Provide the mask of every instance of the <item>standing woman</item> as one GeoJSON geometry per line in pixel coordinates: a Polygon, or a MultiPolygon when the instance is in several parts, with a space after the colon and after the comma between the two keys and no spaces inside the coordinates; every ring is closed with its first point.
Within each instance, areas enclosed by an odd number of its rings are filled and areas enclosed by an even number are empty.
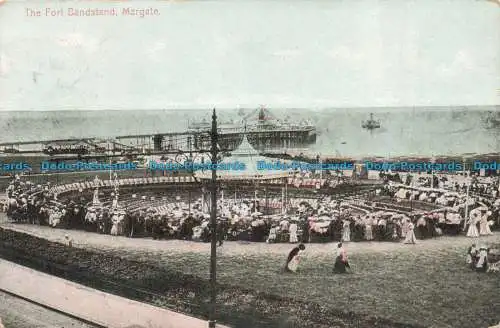
{"type": "Polygon", "coordinates": [[[339,243],[338,246],[336,254],[336,258],[334,266],[334,273],[346,273],[346,268],[350,268],[350,266],[348,262],[347,255],[344,248],[343,249],[342,243],[339,243]]]}
{"type": "Polygon", "coordinates": [[[414,224],[411,222],[409,222],[407,228],[408,229],[406,235],[404,242],[406,244],[416,244],[416,239],[414,229],[414,224]]]}
{"type": "Polygon", "coordinates": [[[276,242],[277,236],[277,225],[275,224],[273,224],[269,232],[268,239],[267,237],[266,243],[272,243],[276,242]]]}
{"type": "Polygon", "coordinates": [[[365,239],[368,241],[370,241],[374,239],[373,236],[372,228],[373,224],[373,220],[370,216],[365,219],[365,239]]]}
{"type": "Polygon", "coordinates": [[[479,232],[477,228],[477,214],[475,213],[471,213],[468,223],[469,223],[469,227],[466,236],[469,237],[474,238],[478,238],[479,236],[479,232]]]}
{"type": "Polygon", "coordinates": [[[294,220],[290,225],[289,230],[289,242],[292,243],[297,243],[298,241],[297,230],[298,232],[298,225],[297,225],[294,220]]]}
{"type": "Polygon", "coordinates": [[[109,234],[116,236],[118,235],[118,231],[119,217],[117,211],[115,210],[112,217],[112,222],[111,233],[109,234]]]}
{"type": "Polygon", "coordinates": [[[350,228],[350,221],[348,220],[344,220],[343,225],[343,232],[342,241],[347,242],[351,241],[350,240],[350,233],[351,235],[350,228]]]}
{"type": "Polygon", "coordinates": [[[492,234],[488,221],[488,219],[491,214],[491,212],[486,212],[486,208],[484,211],[486,213],[482,214],[482,215],[480,219],[480,225],[479,234],[482,236],[490,235],[492,234]]]}

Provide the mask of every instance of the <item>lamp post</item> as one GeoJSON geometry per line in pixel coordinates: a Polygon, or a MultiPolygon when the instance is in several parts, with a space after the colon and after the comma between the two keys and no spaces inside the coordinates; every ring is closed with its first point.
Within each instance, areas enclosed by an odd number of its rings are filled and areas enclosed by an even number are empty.
{"type": "Polygon", "coordinates": [[[435,157],[433,156],[432,155],[431,161],[432,165],[431,170],[431,188],[433,189],[435,188],[434,181],[435,180],[434,177],[434,165],[436,161],[435,157]]]}
{"type": "Polygon", "coordinates": [[[467,224],[468,218],[469,207],[468,209],[469,202],[469,197],[471,180],[470,179],[470,171],[466,180],[466,198],[465,207],[464,222],[464,226],[463,228],[465,232],[467,224]]]}
{"type": "Polygon", "coordinates": [[[217,239],[216,235],[217,231],[216,227],[217,223],[216,216],[217,218],[217,174],[216,165],[218,160],[217,157],[218,153],[217,146],[218,133],[217,132],[217,121],[216,112],[214,108],[212,118],[211,141],[212,179],[211,177],[211,214],[210,219],[211,241],[210,271],[210,278],[211,296],[209,318],[209,328],[216,328],[216,297],[217,293],[216,286],[216,273],[217,239]]]}
{"type": "Polygon", "coordinates": [[[286,188],[282,187],[282,191],[281,204],[281,214],[284,214],[284,210],[285,206],[284,208],[285,198],[285,189],[286,188]]]}
{"type": "Polygon", "coordinates": [[[257,211],[257,183],[254,183],[254,213],[258,212],[257,211]]]}

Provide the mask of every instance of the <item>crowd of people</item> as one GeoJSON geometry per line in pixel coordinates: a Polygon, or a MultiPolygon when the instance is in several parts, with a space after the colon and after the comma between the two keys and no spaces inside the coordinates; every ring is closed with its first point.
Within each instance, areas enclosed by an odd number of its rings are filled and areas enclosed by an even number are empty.
{"type": "MultiPolygon", "coordinates": [[[[459,184],[451,178],[442,178],[437,181],[449,190],[425,187],[426,178],[416,182],[398,183],[389,180],[368,196],[350,197],[339,200],[330,195],[290,198],[283,210],[273,208],[274,214],[265,215],[261,212],[269,212],[262,201],[246,197],[231,199],[218,199],[218,224],[215,230],[220,243],[226,240],[237,241],[307,243],[316,242],[389,241],[415,243],[420,239],[432,238],[442,235],[457,235],[466,228],[466,235],[473,238],[491,234],[493,230],[499,228],[500,219],[497,181],[476,179],[471,186],[472,194],[468,197],[464,194],[459,184]]],[[[80,229],[106,234],[133,237],[152,237],[156,239],[166,239],[173,238],[200,241],[210,241],[211,235],[208,211],[202,197],[187,200],[185,195],[159,197],[154,194],[124,194],[119,197],[111,182],[95,184],[87,182],[76,196],[57,200],[50,183],[37,186],[16,176],[7,188],[4,209],[13,221],[48,225],[55,228],[80,229]],[[108,195],[107,202],[98,197],[104,193],[108,195]],[[100,193],[97,187],[110,187],[100,193]]],[[[279,205],[280,199],[271,199],[268,203],[279,205]]]]}

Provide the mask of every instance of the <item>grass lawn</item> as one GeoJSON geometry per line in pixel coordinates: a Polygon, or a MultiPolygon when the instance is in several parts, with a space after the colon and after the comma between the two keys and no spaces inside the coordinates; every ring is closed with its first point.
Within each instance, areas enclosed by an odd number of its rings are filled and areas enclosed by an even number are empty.
{"type": "MultiPolygon", "coordinates": [[[[349,320],[350,312],[359,317],[388,319],[399,327],[411,326],[444,328],[448,327],[459,328],[487,327],[500,322],[500,275],[496,273],[478,273],[471,270],[465,265],[465,253],[472,240],[462,237],[443,237],[438,239],[421,241],[416,245],[405,245],[398,243],[349,243],[346,247],[354,274],[336,275],[332,274],[334,244],[312,244],[307,246],[298,275],[280,274],[280,269],[291,246],[286,244],[277,245],[226,243],[218,251],[218,282],[225,286],[219,296],[219,305],[243,314],[239,317],[246,319],[262,316],[273,319],[277,323],[265,327],[363,327],[375,327],[366,323],[356,324],[357,319],[349,320]],[[307,319],[304,313],[308,311],[321,318],[325,310],[324,318],[338,318],[346,323],[326,323],[322,320],[306,325],[297,326],[289,323],[296,316],[307,319]],[[279,297],[294,300],[295,305],[280,304],[279,297]],[[235,285],[239,289],[231,289],[226,287],[235,285]],[[267,296],[264,300],[258,294],[267,296]],[[274,308],[265,307],[272,304],[274,308]]],[[[179,280],[182,275],[193,275],[208,281],[209,255],[209,244],[178,241],[158,241],[108,236],[76,231],[70,231],[76,246],[72,251],[60,250],[69,261],[79,261],[79,256],[89,270],[108,266],[113,269],[110,274],[133,280],[146,275],[152,275],[153,285],[169,279],[179,280]],[[98,252],[103,255],[84,256],[77,248],[98,252]],[[117,257],[125,260],[122,264],[110,259],[117,257]],[[126,262],[139,261],[132,266],[126,262]]],[[[53,229],[28,225],[18,227],[22,230],[56,242],[62,240],[67,230],[53,229]]],[[[186,292],[176,291],[183,299],[207,297],[206,291],[201,293],[189,287],[190,280],[184,280],[186,292]]],[[[499,233],[480,241],[499,249],[500,237],[499,233]]],[[[168,307],[168,299],[173,297],[174,289],[170,294],[165,290],[165,297],[151,300],[157,304],[168,307]]],[[[35,252],[57,253],[40,244],[35,252]]],[[[20,246],[26,248],[23,242],[16,237],[20,246]]],[[[387,324],[375,326],[387,328],[387,324]]],[[[263,327],[258,324],[247,327],[263,327]]]]}
{"type": "MultiPolygon", "coordinates": [[[[299,273],[295,275],[285,275],[278,273],[284,259],[276,255],[257,256],[251,255],[238,257],[221,255],[218,262],[218,281],[225,284],[236,285],[268,294],[274,294],[319,304],[331,308],[348,311],[375,317],[384,317],[397,322],[422,325],[429,327],[485,327],[500,321],[500,276],[496,274],[479,274],[468,269],[464,263],[464,249],[460,247],[443,250],[430,251],[426,254],[410,251],[402,245],[400,250],[389,253],[356,254],[350,258],[354,273],[347,275],[332,275],[332,257],[310,254],[304,258],[299,273]]],[[[160,252],[144,252],[123,253],[119,256],[176,268],[180,271],[208,279],[207,268],[208,258],[200,253],[186,253],[181,256],[160,252]]]]}

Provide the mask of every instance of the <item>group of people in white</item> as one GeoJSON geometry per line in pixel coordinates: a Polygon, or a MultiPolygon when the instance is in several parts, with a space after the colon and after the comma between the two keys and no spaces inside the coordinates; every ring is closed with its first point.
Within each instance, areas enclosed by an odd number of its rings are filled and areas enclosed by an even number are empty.
{"type": "Polygon", "coordinates": [[[474,209],[470,213],[469,218],[467,222],[468,226],[469,226],[466,234],[467,237],[476,238],[480,236],[485,236],[492,235],[491,226],[494,226],[494,221],[490,221],[489,219],[492,215],[492,211],[491,211],[486,207],[479,207],[474,209]]]}
{"type": "Polygon", "coordinates": [[[499,250],[494,250],[498,253],[490,255],[497,257],[497,261],[490,263],[489,259],[491,250],[485,245],[478,246],[474,243],[469,248],[467,252],[466,260],[466,264],[472,269],[479,272],[500,272],[500,254],[499,250]]]}

